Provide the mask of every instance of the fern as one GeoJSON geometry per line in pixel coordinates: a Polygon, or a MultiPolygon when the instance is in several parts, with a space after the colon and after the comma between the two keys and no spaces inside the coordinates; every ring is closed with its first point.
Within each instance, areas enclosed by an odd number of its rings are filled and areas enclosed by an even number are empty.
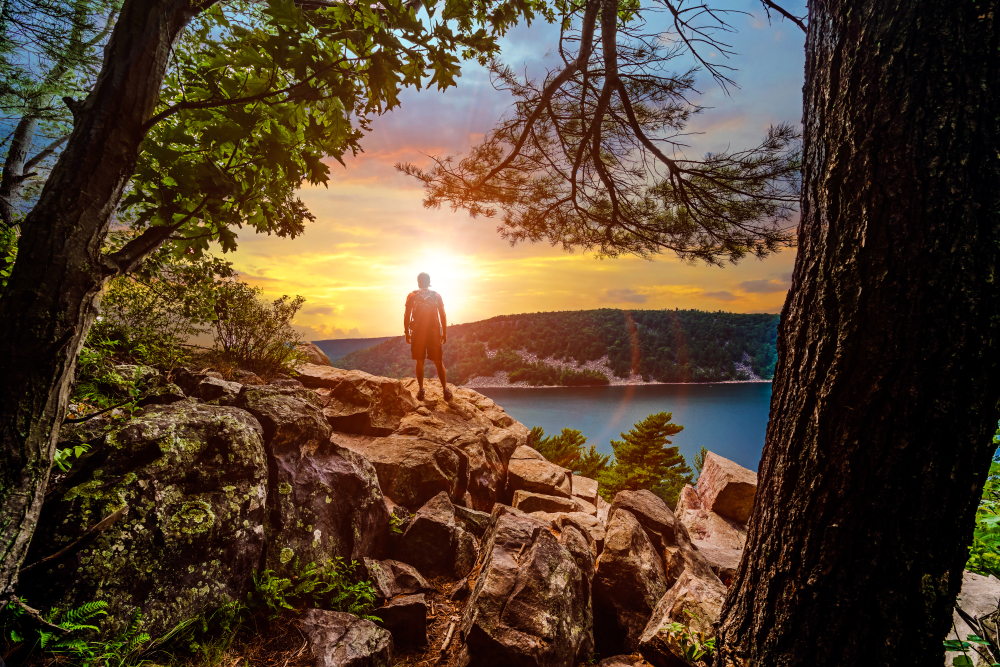
{"type": "Polygon", "coordinates": [[[375,588],[367,581],[356,581],[357,562],[353,561],[346,563],[339,557],[320,565],[312,562],[300,569],[297,564],[292,568],[298,572],[291,578],[278,577],[272,569],[253,575],[258,603],[268,609],[270,619],[276,619],[284,609],[293,610],[302,606],[313,606],[331,610],[347,612],[363,618],[369,618],[366,614],[372,610],[376,596],[375,588]]]}

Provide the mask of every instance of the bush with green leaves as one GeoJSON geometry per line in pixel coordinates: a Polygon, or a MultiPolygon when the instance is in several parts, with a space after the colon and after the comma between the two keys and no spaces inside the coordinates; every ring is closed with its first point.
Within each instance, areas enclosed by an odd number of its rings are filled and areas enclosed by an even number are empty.
{"type": "MultiPolygon", "coordinates": [[[[985,576],[993,575],[1000,578],[1000,455],[995,455],[990,467],[976,514],[974,534],[966,569],[985,576]]],[[[1000,427],[993,438],[994,445],[1000,445],[1000,427]]]]}
{"type": "Polygon", "coordinates": [[[585,449],[587,439],[579,430],[564,428],[558,435],[546,437],[542,428],[536,426],[531,429],[531,438],[532,446],[549,461],[585,477],[596,478],[599,473],[606,468],[611,456],[599,454],[594,444],[585,449]]]}
{"type": "Polygon", "coordinates": [[[261,289],[236,280],[221,282],[215,307],[216,317],[214,324],[216,345],[223,358],[268,380],[280,373],[294,372],[295,365],[304,360],[304,356],[296,347],[302,340],[292,325],[292,321],[306,299],[300,296],[293,298],[285,296],[270,302],[261,298],[261,289]]]}
{"type": "Polygon", "coordinates": [[[672,423],[672,413],[662,412],[652,414],[633,426],[629,432],[621,434],[622,440],[610,440],[614,453],[614,462],[599,474],[600,494],[610,502],[619,491],[650,490],[664,500],[671,508],[675,507],[681,488],[693,481],[692,473],[678,447],[672,445],[668,438],[682,431],[683,426],[672,423]]]}

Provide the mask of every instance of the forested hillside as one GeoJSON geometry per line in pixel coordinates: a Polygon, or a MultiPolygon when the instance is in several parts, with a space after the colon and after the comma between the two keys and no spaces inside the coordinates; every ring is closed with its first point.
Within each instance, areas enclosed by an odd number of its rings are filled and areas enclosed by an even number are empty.
{"type": "MultiPolygon", "coordinates": [[[[533,385],[565,385],[608,384],[609,378],[594,370],[582,368],[567,369],[524,358],[523,353],[579,364],[605,358],[613,374],[624,379],[632,372],[641,374],[644,379],[665,382],[700,382],[749,379],[748,370],[761,379],[771,379],[776,359],[776,332],[779,316],[770,314],[739,314],[691,310],[621,311],[613,308],[587,311],[556,312],[501,316],[474,323],[450,326],[443,356],[452,382],[461,384],[476,376],[490,376],[499,371],[507,371],[512,382],[523,380],[533,385]]],[[[399,336],[374,347],[350,353],[335,365],[390,377],[413,376],[409,345],[399,336]]],[[[428,375],[434,375],[432,365],[428,364],[428,375]]]]}

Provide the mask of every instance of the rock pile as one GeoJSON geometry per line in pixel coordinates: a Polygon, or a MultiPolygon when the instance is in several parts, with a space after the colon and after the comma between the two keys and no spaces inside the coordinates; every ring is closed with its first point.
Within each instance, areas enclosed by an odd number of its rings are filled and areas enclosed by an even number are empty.
{"type": "MultiPolygon", "coordinates": [[[[449,648],[440,665],[574,666],[593,657],[640,652],[652,665],[686,665],[669,629],[674,622],[709,636],[743,548],[756,483],[755,474],[711,453],[697,487],[686,487],[675,513],[650,491],[620,492],[609,505],[599,493],[598,483],[550,463],[530,446],[530,432],[490,399],[467,388],[455,388],[453,400],[445,401],[438,383],[428,383],[425,401],[415,401],[416,383],[304,363],[296,379],[267,384],[245,375],[236,383],[209,372],[178,371],[169,381],[149,369],[135,368],[150,388],[145,406],[130,419],[98,418],[63,428],[60,447],[87,442],[90,448],[68,474],[53,479],[18,591],[38,606],[70,608],[90,600],[105,600],[120,626],[141,612],[145,630],[157,638],[187,619],[247,595],[254,572],[264,569],[289,577],[301,566],[337,558],[357,560],[379,597],[371,621],[329,610],[309,610],[299,618],[315,665],[388,665],[396,652],[428,644],[432,627],[440,639],[443,623],[451,627],[449,648]],[[460,605],[451,619],[438,610],[442,599],[460,605]]],[[[603,662],[631,666],[638,659],[618,656],[603,662]]]]}

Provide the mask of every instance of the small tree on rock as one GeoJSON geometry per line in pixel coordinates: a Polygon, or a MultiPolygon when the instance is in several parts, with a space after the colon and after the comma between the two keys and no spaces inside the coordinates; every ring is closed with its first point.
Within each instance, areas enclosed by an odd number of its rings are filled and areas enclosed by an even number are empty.
{"type": "Polygon", "coordinates": [[[614,463],[599,475],[600,491],[603,497],[610,502],[619,491],[650,490],[660,497],[671,507],[675,506],[682,487],[692,481],[692,471],[676,446],[672,446],[668,438],[683,430],[683,426],[672,423],[672,413],[660,412],[649,416],[635,425],[629,432],[621,434],[622,440],[611,440],[615,458],[614,463]]]}

